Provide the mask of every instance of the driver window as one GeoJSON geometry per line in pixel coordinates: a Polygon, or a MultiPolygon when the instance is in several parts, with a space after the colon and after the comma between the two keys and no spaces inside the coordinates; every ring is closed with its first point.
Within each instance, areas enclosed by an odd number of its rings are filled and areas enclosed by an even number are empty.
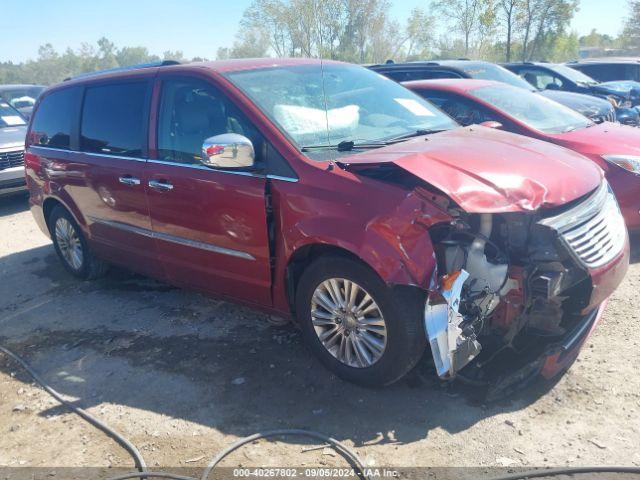
{"type": "Polygon", "coordinates": [[[163,80],[158,122],[158,156],[159,160],[188,164],[198,164],[201,159],[201,150],[204,140],[213,136],[228,133],[244,135],[252,141],[256,155],[256,165],[261,165],[262,159],[263,139],[257,130],[231,102],[214,87],[206,82],[195,79],[169,79],[163,80]]]}

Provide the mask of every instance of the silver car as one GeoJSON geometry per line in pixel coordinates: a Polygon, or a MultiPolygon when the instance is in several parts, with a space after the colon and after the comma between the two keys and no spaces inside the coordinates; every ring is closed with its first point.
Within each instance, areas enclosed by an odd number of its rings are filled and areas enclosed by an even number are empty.
{"type": "Polygon", "coordinates": [[[25,189],[24,157],[26,132],[27,128],[25,119],[21,114],[7,103],[0,101],[0,195],[11,193],[25,189]]]}

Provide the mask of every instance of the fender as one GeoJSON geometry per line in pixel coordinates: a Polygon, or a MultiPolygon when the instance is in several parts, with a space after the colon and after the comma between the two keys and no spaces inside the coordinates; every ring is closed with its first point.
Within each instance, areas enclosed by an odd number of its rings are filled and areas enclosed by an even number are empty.
{"type": "Polygon", "coordinates": [[[287,260],[277,263],[274,286],[274,305],[279,309],[288,304],[284,287],[287,267],[298,251],[312,245],[332,246],[345,250],[360,259],[374,270],[384,282],[391,286],[397,285],[414,286],[427,290],[437,266],[434,249],[427,229],[435,224],[452,220],[449,215],[415,191],[409,191],[394,208],[388,209],[385,213],[366,219],[363,211],[357,212],[357,208],[341,210],[330,215],[301,215],[283,237],[286,243],[288,239],[294,239],[290,243],[281,245],[275,254],[279,258],[287,260]]]}
{"type": "MultiPolygon", "coordinates": [[[[56,169],[56,165],[50,160],[36,153],[29,147],[25,156],[25,173],[30,186],[30,202],[32,207],[38,207],[43,209],[47,200],[53,199],[60,203],[70,212],[74,219],[82,229],[85,235],[89,236],[89,229],[85,218],[76,204],[71,197],[60,184],[55,181],[56,169]]],[[[68,153],[60,150],[59,154],[64,155],[68,153]]]]}

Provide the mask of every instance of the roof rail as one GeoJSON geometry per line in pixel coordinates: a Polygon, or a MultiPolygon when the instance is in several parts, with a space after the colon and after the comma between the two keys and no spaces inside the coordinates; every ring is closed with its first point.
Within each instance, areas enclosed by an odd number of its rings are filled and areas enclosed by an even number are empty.
{"type": "Polygon", "coordinates": [[[139,69],[150,68],[155,68],[164,66],[175,65],[180,64],[180,62],[175,60],[161,60],[163,61],[158,61],[127,66],[101,70],[83,73],[72,77],[68,77],[63,80],[66,81],[84,78],[88,78],[99,75],[107,73],[111,73],[127,71],[139,69]]]}

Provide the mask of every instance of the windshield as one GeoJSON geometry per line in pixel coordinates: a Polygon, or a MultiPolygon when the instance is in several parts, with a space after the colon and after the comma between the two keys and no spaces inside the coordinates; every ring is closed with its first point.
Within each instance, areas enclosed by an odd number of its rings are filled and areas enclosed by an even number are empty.
{"type": "Polygon", "coordinates": [[[549,67],[554,71],[563,76],[576,83],[590,85],[597,84],[598,82],[592,78],[585,74],[579,71],[561,64],[556,64],[549,67]]]}
{"type": "Polygon", "coordinates": [[[508,86],[490,86],[475,89],[470,92],[475,97],[492,105],[512,117],[532,128],[547,133],[561,133],[584,128],[593,124],[590,120],[578,113],[537,93],[527,92],[508,86]]]}
{"type": "Polygon", "coordinates": [[[0,127],[2,128],[25,125],[26,123],[23,117],[14,109],[5,103],[0,103],[0,127]]]}
{"type": "Polygon", "coordinates": [[[450,129],[458,126],[453,120],[430,103],[393,81],[362,67],[339,64],[314,64],[227,73],[228,78],[253,100],[264,113],[300,148],[321,145],[337,145],[342,142],[364,143],[369,142],[380,142],[422,130],[428,131],[450,129]]]}
{"type": "Polygon", "coordinates": [[[523,88],[530,91],[535,91],[535,89],[526,81],[519,76],[499,65],[485,64],[480,65],[476,64],[471,64],[461,69],[466,73],[475,79],[479,79],[499,81],[519,88],[523,88]]]}

